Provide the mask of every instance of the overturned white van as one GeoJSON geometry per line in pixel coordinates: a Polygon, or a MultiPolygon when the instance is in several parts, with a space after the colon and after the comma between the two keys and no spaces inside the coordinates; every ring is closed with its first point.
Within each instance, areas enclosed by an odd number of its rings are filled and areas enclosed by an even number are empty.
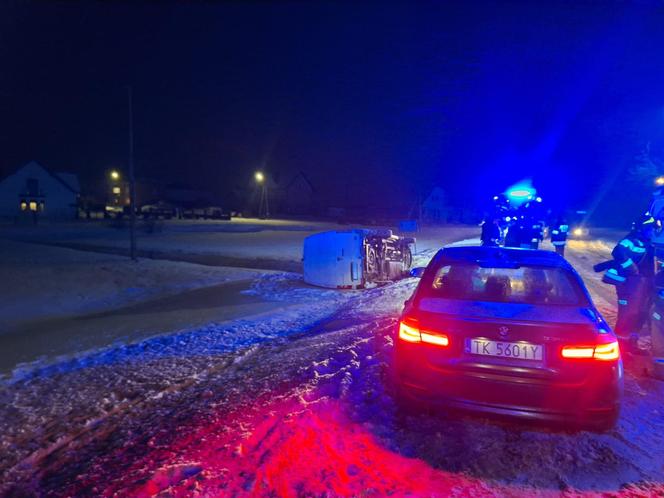
{"type": "Polygon", "coordinates": [[[367,283],[379,283],[397,279],[407,274],[412,264],[412,246],[415,242],[415,238],[405,238],[393,235],[390,230],[355,229],[344,231],[330,231],[311,235],[305,239],[303,255],[304,279],[307,284],[330,288],[351,289],[363,288],[367,283]]]}

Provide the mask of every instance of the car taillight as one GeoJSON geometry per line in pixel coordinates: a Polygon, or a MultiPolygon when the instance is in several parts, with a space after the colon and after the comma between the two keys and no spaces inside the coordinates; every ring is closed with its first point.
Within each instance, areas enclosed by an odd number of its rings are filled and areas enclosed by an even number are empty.
{"type": "Polygon", "coordinates": [[[616,341],[606,344],[599,345],[595,347],[594,358],[600,360],[616,360],[620,358],[620,351],[618,342],[616,341]]]}
{"type": "Polygon", "coordinates": [[[593,359],[607,361],[616,360],[620,358],[620,352],[618,342],[614,341],[606,344],[602,344],[594,346],[566,346],[561,349],[561,357],[568,359],[593,359]]]}
{"type": "Polygon", "coordinates": [[[594,347],[564,346],[561,353],[563,358],[576,358],[574,359],[583,358],[593,358],[594,352],[594,347]]]}
{"type": "Polygon", "coordinates": [[[422,342],[436,345],[445,347],[449,345],[449,339],[447,335],[441,334],[434,334],[423,331],[420,331],[422,342]]]}
{"type": "Polygon", "coordinates": [[[407,324],[401,321],[399,325],[399,338],[405,341],[414,343],[421,342],[420,330],[417,328],[407,324]]]}
{"type": "Polygon", "coordinates": [[[425,343],[445,347],[449,346],[449,339],[447,335],[441,334],[426,330],[421,330],[419,327],[412,323],[405,323],[404,321],[400,321],[399,326],[399,338],[407,342],[416,343],[425,343]]]}

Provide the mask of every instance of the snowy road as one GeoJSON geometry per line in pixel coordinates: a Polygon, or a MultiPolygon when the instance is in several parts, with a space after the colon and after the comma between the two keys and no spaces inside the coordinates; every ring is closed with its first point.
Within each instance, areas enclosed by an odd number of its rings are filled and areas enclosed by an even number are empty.
{"type": "MultiPolygon", "coordinates": [[[[664,384],[639,376],[639,365],[628,363],[624,409],[617,429],[607,434],[552,432],[544,429],[446,415],[401,417],[396,412],[387,381],[396,315],[417,282],[411,279],[368,291],[343,293],[307,288],[297,278],[272,275],[255,282],[252,292],[282,300],[289,308],[256,320],[218,325],[102,352],[39,371],[26,372],[0,390],[0,491],[11,496],[152,496],[161,492],[165,496],[550,496],[602,495],[649,496],[664,493],[664,384]]],[[[588,269],[596,262],[606,258],[610,245],[598,241],[570,243],[569,259],[582,274],[602,311],[612,317],[613,295],[588,269]]]]}

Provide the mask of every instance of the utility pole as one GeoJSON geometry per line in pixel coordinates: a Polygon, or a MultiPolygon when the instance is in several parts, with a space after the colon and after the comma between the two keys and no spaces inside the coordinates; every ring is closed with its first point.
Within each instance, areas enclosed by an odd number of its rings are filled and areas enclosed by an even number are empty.
{"type": "Polygon", "coordinates": [[[259,218],[267,219],[270,215],[269,210],[269,204],[267,186],[264,182],[261,185],[260,197],[259,204],[259,208],[258,212],[259,218]]]}
{"type": "Polygon", "coordinates": [[[266,219],[270,217],[269,206],[269,201],[268,192],[267,181],[264,185],[265,206],[265,215],[266,219]]]}
{"type": "Polygon", "coordinates": [[[265,213],[265,219],[269,218],[269,206],[267,186],[267,178],[265,174],[261,171],[257,171],[254,176],[257,183],[261,188],[260,193],[258,213],[259,218],[263,217],[263,213],[265,213]]]}
{"type": "Polygon", "coordinates": [[[136,246],[136,232],[135,234],[136,216],[135,187],[134,165],[133,120],[132,91],[131,86],[128,86],[128,114],[129,152],[128,164],[129,166],[130,212],[130,257],[133,261],[137,261],[136,246]]]}

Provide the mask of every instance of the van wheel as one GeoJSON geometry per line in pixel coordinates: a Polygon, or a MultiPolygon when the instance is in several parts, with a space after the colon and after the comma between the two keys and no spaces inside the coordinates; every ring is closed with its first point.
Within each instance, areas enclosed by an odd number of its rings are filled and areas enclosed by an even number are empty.
{"type": "Polygon", "coordinates": [[[370,281],[378,274],[378,264],[376,251],[372,248],[370,248],[367,253],[367,260],[366,264],[367,272],[370,281]]]}
{"type": "Polygon", "coordinates": [[[403,247],[403,266],[405,271],[407,271],[411,268],[413,260],[412,252],[408,246],[403,247]]]}

